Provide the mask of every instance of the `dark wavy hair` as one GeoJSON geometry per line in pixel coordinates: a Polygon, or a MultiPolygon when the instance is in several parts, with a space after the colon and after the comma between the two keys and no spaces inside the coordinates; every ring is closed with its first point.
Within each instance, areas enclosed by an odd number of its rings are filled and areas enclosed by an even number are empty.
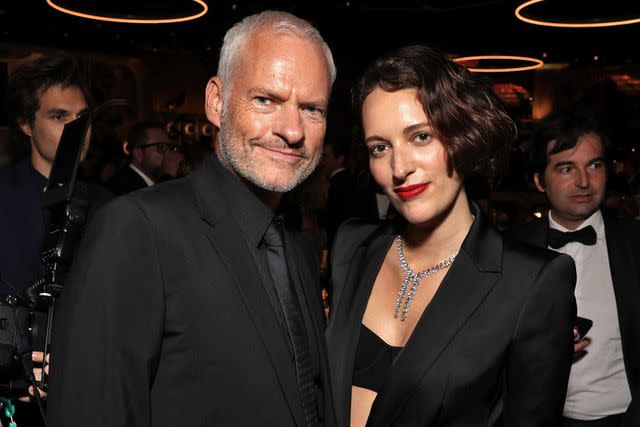
{"type": "Polygon", "coordinates": [[[587,134],[593,134],[598,136],[602,143],[605,156],[611,143],[609,138],[602,128],[592,112],[584,109],[576,109],[568,111],[554,111],[540,121],[537,126],[534,134],[532,147],[533,161],[533,172],[539,174],[540,181],[544,186],[544,176],[546,167],[548,163],[549,155],[558,153],[575,147],[580,137],[587,134]],[[549,143],[554,142],[553,148],[549,149],[549,143]]]}
{"type": "Polygon", "coordinates": [[[70,55],[62,53],[60,54],[46,55],[20,67],[10,76],[8,87],[8,107],[10,114],[10,125],[13,137],[16,142],[28,141],[27,137],[21,132],[20,125],[25,123],[32,124],[35,118],[35,114],[40,107],[41,96],[51,87],[60,86],[65,89],[69,87],[78,87],[82,92],[87,102],[91,106],[92,102],[91,95],[82,70],[76,58],[70,55]]]}
{"type": "Polygon", "coordinates": [[[147,121],[145,122],[140,122],[133,126],[130,130],[128,134],[127,141],[127,147],[129,154],[129,159],[133,159],[133,152],[135,148],[144,144],[148,142],[148,138],[147,131],[154,129],[158,129],[164,131],[165,129],[161,122],[147,121]]]}
{"type": "Polygon", "coordinates": [[[419,45],[404,47],[375,61],[363,74],[353,92],[353,104],[360,112],[365,98],[378,87],[389,92],[413,88],[417,90],[418,98],[433,129],[435,135],[446,148],[449,173],[454,170],[463,177],[476,174],[492,179],[500,177],[506,169],[511,146],[517,135],[516,126],[506,113],[487,82],[450,59],[443,51],[425,46],[419,45]]]}

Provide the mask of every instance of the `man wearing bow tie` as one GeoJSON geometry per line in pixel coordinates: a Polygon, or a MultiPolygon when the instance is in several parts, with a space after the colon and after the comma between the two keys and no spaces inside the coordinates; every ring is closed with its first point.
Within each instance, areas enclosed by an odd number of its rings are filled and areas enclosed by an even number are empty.
{"type": "Polygon", "coordinates": [[[553,114],[542,121],[534,139],[534,179],[536,187],[547,195],[550,207],[548,217],[513,231],[515,237],[534,245],[545,247],[571,255],[576,263],[577,279],[575,294],[579,316],[593,320],[593,327],[586,336],[575,344],[575,358],[569,381],[562,427],[616,427],[632,420],[625,420],[625,414],[632,398],[639,399],[640,369],[640,247],[640,223],[607,216],[601,209],[606,187],[605,136],[599,131],[596,122],[586,114],[573,113],[569,115],[553,114]]]}

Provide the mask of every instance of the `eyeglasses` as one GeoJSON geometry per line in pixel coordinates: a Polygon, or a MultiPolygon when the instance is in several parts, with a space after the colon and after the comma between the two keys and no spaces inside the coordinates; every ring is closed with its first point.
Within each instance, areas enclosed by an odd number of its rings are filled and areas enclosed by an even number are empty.
{"type": "Polygon", "coordinates": [[[163,154],[167,152],[168,151],[179,151],[181,147],[177,144],[162,142],[157,142],[155,143],[151,143],[139,145],[138,148],[144,149],[147,148],[152,147],[156,147],[156,149],[159,153],[163,154]]]}

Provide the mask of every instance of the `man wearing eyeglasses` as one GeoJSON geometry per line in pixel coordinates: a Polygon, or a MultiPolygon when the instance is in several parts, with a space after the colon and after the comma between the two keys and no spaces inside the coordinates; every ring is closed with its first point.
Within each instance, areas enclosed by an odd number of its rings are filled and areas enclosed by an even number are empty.
{"type": "Polygon", "coordinates": [[[179,146],[173,142],[160,123],[143,122],[136,125],[130,131],[127,144],[130,161],[128,165],[119,171],[108,184],[111,191],[118,196],[153,185],[161,180],[174,178],[178,175],[180,164],[183,160],[183,155],[178,151],[179,146]]]}

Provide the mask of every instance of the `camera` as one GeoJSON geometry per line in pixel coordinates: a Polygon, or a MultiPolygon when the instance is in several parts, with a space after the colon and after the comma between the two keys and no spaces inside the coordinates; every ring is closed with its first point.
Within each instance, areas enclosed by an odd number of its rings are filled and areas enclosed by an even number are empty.
{"type": "Polygon", "coordinates": [[[30,375],[32,367],[31,354],[32,350],[44,351],[47,313],[19,303],[18,299],[9,295],[5,300],[0,302],[0,395],[7,396],[18,396],[25,395],[30,384],[27,380],[30,375]]]}
{"type": "Polygon", "coordinates": [[[49,350],[55,301],[62,291],[65,276],[74,256],[75,250],[81,238],[88,207],[87,187],[75,181],[86,134],[91,122],[91,114],[84,114],[65,125],[56,152],[46,187],[42,195],[42,208],[48,211],[49,227],[42,251],[42,261],[45,267],[45,276],[30,286],[26,292],[26,303],[19,300],[17,296],[11,296],[0,302],[0,395],[13,397],[26,395],[30,385],[46,390],[46,381],[44,376],[37,385],[32,374],[33,366],[31,358],[32,351],[37,350],[47,354],[49,350]]]}

